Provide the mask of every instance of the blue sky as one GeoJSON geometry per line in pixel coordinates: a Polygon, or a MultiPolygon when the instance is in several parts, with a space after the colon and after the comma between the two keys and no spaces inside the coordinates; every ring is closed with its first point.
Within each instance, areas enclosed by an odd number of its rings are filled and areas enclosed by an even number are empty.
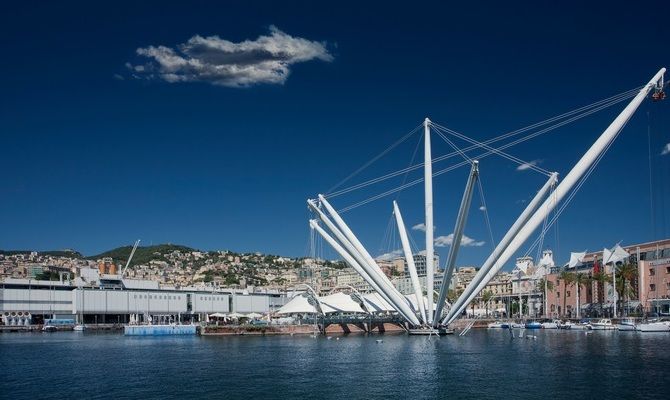
{"type": "MultiPolygon", "coordinates": [[[[227,249],[301,256],[309,254],[308,212],[304,199],[325,191],[421,122],[426,117],[480,141],[644,84],[661,67],[670,64],[664,52],[669,36],[660,1],[643,5],[562,3],[553,5],[480,3],[464,6],[414,2],[410,5],[291,2],[233,2],[217,5],[205,1],[179,5],[118,3],[104,5],[87,3],[5,5],[0,20],[0,43],[5,53],[0,60],[0,180],[0,249],[73,249],[92,254],[142,238],[143,244],[171,242],[208,250],[227,249]],[[282,48],[267,58],[271,46],[282,48]]],[[[626,128],[544,242],[565,261],[570,251],[601,249],[618,241],[632,243],[668,237],[670,225],[669,156],[660,155],[670,140],[669,103],[645,103],[626,128]],[[647,128],[651,130],[653,222],[651,222],[647,128]]],[[[622,108],[621,104],[550,134],[508,150],[514,155],[564,175],[622,108]]],[[[499,239],[545,178],[501,159],[482,159],[481,174],[495,240],[499,239]]],[[[422,222],[422,187],[418,186],[343,214],[373,254],[396,249],[395,237],[385,240],[393,199],[397,198],[409,227],[422,222]]],[[[468,170],[463,168],[435,179],[436,236],[450,234],[468,170]]],[[[483,245],[463,247],[458,264],[479,264],[487,256],[492,244],[476,197],[465,234],[483,245]]],[[[420,137],[415,135],[351,181],[355,183],[407,166],[420,137]]],[[[339,209],[401,183],[400,179],[332,200],[339,209]]],[[[435,137],[434,155],[445,154],[450,148],[435,137]]],[[[422,232],[413,231],[414,241],[423,248],[422,232]]],[[[439,247],[443,258],[449,247],[439,247]]]]}

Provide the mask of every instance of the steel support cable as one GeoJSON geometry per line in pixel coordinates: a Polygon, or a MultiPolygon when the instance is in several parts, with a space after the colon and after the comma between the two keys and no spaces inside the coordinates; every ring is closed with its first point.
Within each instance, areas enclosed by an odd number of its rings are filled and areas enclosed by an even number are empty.
{"type": "MultiPolygon", "coordinates": [[[[503,150],[551,131],[608,107],[614,104],[606,104],[591,110],[582,115],[578,115],[567,120],[562,121],[554,125],[515,140],[499,147],[495,150],[503,150]]],[[[351,210],[376,200],[423,182],[424,178],[420,178],[395,188],[386,191],[338,210],[338,212],[343,213],[351,210]]],[[[470,163],[466,161],[463,161],[433,173],[433,178],[454,170],[470,163]]],[[[481,159],[493,154],[493,151],[487,151],[473,158],[481,159]]],[[[623,99],[616,101],[619,102],[625,100],[623,99]]],[[[452,152],[452,156],[456,154],[452,152]]],[[[478,146],[471,146],[474,148],[478,146]]]]}
{"type": "Polygon", "coordinates": [[[361,172],[406,140],[414,134],[418,130],[423,126],[423,122],[388,147],[383,151],[364,164],[356,170],[334,186],[329,189],[326,193],[329,193],[336,189],[361,172]]]}
{"type": "Polygon", "coordinates": [[[441,132],[453,135],[478,147],[481,147],[513,162],[519,165],[527,165],[529,169],[547,176],[551,176],[551,172],[545,169],[517,157],[494,148],[451,129],[437,124],[431,124],[441,136],[441,132]]]}
{"type": "MultiPolygon", "coordinates": [[[[579,108],[520,129],[506,133],[483,142],[485,144],[490,144],[515,136],[533,129],[573,115],[580,115],[578,119],[592,114],[592,112],[585,111],[582,116],[580,113],[585,110],[592,110],[599,111],[603,109],[614,105],[634,95],[642,87],[639,87],[579,108]]],[[[391,178],[423,167],[423,162],[413,166],[384,175],[337,191],[329,193],[325,198],[333,198],[350,192],[391,178]]],[[[457,153],[454,152],[434,158],[432,163],[436,163],[455,156],[457,153]]],[[[480,146],[471,146],[464,149],[467,152],[480,146]]],[[[338,187],[350,178],[344,178],[346,179],[335,187],[338,187]]],[[[360,172],[359,171],[352,174],[351,177],[360,172]]],[[[577,119],[571,119],[572,122],[577,119]]]]}
{"type": "MultiPolygon", "coordinates": [[[[472,159],[469,157],[457,146],[449,139],[438,129],[435,129],[435,132],[448,144],[460,155],[464,158],[464,160],[470,163],[472,163],[472,159]]],[[[430,125],[434,127],[432,124],[430,125]]]]}
{"type": "MultiPolygon", "coordinates": [[[[548,229],[552,227],[570,203],[592,173],[607,152],[611,147],[625,127],[629,123],[626,121],[621,128],[613,138],[607,145],[604,150],[596,159],[579,181],[577,185],[573,188],[568,196],[556,213],[543,229],[542,236],[545,234],[548,229]]],[[[540,240],[539,236],[533,243],[524,256],[528,256],[538,244],[540,240]]]]}
{"type": "Polygon", "coordinates": [[[494,239],[488,211],[488,206],[487,206],[481,181],[481,175],[480,173],[480,178],[477,179],[480,196],[481,204],[480,210],[482,207],[484,212],[485,217],[485,221],[488,231],[493,251],[497,245],[494,239]]]}

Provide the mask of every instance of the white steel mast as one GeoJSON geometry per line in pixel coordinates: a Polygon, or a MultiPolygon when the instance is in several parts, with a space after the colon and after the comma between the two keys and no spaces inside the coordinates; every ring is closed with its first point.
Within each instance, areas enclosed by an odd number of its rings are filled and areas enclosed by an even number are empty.
{"type": "Polygon", "coordinates": [[[421,321],[425,323],[427,319],[424,303],[423,291],[421,287],[417,272],[408,238],[405,225],[403,219],[396,201],[393,201],[394,212],[405,257],[412,284],[414,289],[417,303],[420,313],[421,321]]]}
{"type": "Polygon", "coordinates": [[[433,208],[432,166],[431,144],[430,133],[430,121],[427,117],[424,121],[424,167],[425,199],[425,222],[426,258],[426,289],[428,300],[428,309],[427,320],[428,324],[432,324],[433,320],[434,262],[434,247],[433,208]]]}
{"type": "Polygon", "coordinates": [[[361,266],[376,283],[390,301],[390,304],[413,325],[420,325],[420,321],[409,305],[406,298],[394,287],[388,278],[384,274],[371,256],[348,226],[333,207],[328,203],[323,195],[319,195],[319,201],[326,209],[332,217],[334,221],[330,221],[324,213],[318,207],[313,200],[308,200],[309,206],[318,213],[320,218],[338,238],[341,244],[345,246],[352,256],[354,256],[361,266]]]}
{"type": "Polygon", "coordinates": [[[442,311],[445,301],[446,301],[451,278],[454,270],[455,264],[463,235],[472,198],[473,189],[478,177],[478,160],[473,160],[471,169],[461,202],[453,233],[452,241],[443,275],[443,279],[438,297],[437,305],[433,325],[435,328],[439,324],[442,311]]]}
{"type": "Polygon", "coordinates": [[[572,188],[609,146],[652,89],[656,88],[656,83],[661,79],[667,69],[661,68],[651,80],[647,83],[593,144],[556,188],[552,196],[545,200],[543,204],[523,226],[482,281],[484,285],[492,279],[509,259],[523,244],[538,227],[543,223],[544,219],[569,192],[572,188]]]}
{"type": "Polygon", "coordinates": [[[461,295],[452,306],[446,318],[447,323],[460,314],[472,299],[482,290],[485,285],[480,285],[486,275],[517,233],[543,200],[551,188],[557,181],[558,173],[553,173],[549,179],[538,192],[499,243],[461,295]]]}

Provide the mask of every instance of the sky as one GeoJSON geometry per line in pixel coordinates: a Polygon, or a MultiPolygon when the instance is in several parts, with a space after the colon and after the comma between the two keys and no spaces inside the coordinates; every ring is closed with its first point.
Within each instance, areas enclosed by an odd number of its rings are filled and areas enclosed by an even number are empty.
{"type": "MultiPolygon", "coordinates": [[[[254,251],[300,257],[314,254],[336,259],[336,254],[321,242],[311,245],[306,200],[329,190],[427,118],[481,141],[643,85],[669,61],[666,50],[670,36],[660,2],[636,3],[556,2],[473,2],[469,4],[361,2],[193,2],[181,5],[162,2],[49,3],[19,2],[4,5],[0,20],[0,152],[0,249],[76,249],[88,256],[141,239],[143,244],[176,243],[206,250],[254,251]]],[[[629,244],[670,237],[670,154],[670,102],[644,103],[543,241],[543,247],[554,250],[558,263],[567,261],[570,251],[596,251],[619,242],[629,244]]],[[[478,189],[475,195],[457,265],[480,265],[546,178],[542,175],[495,156],[480,160],[481,182],[491,226],[488,230],[478,189]]],[[[424,249],[422,184],[343,213],[343,217],[374,256],[400,249],[396,227],[391,222],[392,200],[397,200],[417,249],[424,249]]],[[[563,177],[626,103],[619,104],[506,151],[563,177]]],[[[435,178],[435,222],[438,251],[444,260],[469,169],[461,168],[435,178]]],[[[345,183],[341,188],[421,162],[420,131],[345,183]]],[[[330,199],[339,210],[420,176],[420,171],[330,199]]],[[[448,144],[433,134],[433,155],[451,152],[448,144]]],[[[452,159],[434,164],[435,171],[457,162],[452,159]]]]}

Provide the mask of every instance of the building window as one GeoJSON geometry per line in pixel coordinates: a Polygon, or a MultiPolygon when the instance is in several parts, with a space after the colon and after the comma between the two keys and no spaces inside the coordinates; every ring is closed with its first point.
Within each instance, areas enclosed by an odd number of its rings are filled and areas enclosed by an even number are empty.
{"type": "Polygon", "coordinates": [[[666,268],[666,274],[670,274],[670,266],[669,266],[667,267],[666,268]]]}
{"type": "Polygon", "coordinates": [[[655,291],[656,289],[656,285],[654,284],[650,284],[650,291],[655,291]]]}
{"type": "Polygon", "coordinates": [[[655,274],[655,270],[654,268],[650,268],[649,270],[649,274],[650,276],[654,276],[655,274]]]}
{"type": "Polygon", "coordinates": [[[571,296],[571,292],[569,291],[566,292],[566,297],[570,297],[571,296]]]}
{"type": "Polygon", "coordinates": [[[560,292],[557,292],[556,296],[558,297],[556,298],[560,298],[560,292]]]}

